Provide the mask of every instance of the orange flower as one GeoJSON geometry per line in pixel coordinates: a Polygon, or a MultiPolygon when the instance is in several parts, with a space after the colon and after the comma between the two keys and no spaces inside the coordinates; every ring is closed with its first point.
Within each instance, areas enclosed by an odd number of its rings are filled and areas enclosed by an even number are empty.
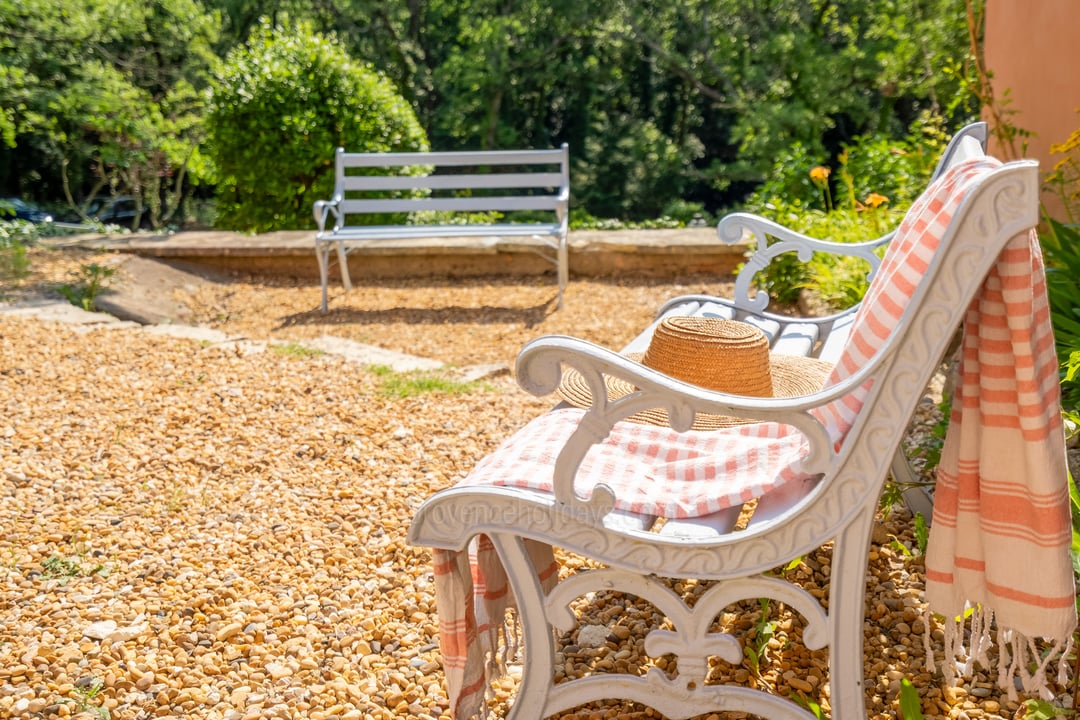
{"type": "Polygon", "coordinates": [[[812,181],[816,184],[820,184],[826,181],[830,174],[830,168],[823,166],[816,166],[810,170],[809,175],[812,181]]]}
{"type": "Polygon", "coordinates": [[[889,202],[889,198],[883,195],[876,193],[870,193],[865,200],[865,204],[872,208],[876,208],[884,204],[889,202]]]}

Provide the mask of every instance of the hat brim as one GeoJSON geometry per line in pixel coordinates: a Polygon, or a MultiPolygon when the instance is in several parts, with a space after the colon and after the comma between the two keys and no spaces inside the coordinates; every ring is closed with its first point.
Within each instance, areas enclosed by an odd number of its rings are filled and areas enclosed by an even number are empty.
{"type": "MultiPolygon", "coordinates": [[[[821,389],[833,367],[831,363],[814,358],[772,353],[769,360],[773,389],[773,398],[798,397],[816,392],[821,389]]],[[[562,399],[576,407],[587,408],[592,405],[592,394],[584,378],[576,369],[569,368],[565,371],[557,393],[562,399]]],[[[753,423],[757,420],[701,413],[697,413],[692,426],[693,430],[711,430],[753,423]]],[[[633,422],[670,427],[667,411],[659,408],[654,408],[637,413],[625,419],[633,422]]],[[[615,401],[637,391],[633,385],[619,378],[604,376],[609,401],[615,401]]],[[[625,356],[640,363],[643,353],[629,353],[625,356]]]]}

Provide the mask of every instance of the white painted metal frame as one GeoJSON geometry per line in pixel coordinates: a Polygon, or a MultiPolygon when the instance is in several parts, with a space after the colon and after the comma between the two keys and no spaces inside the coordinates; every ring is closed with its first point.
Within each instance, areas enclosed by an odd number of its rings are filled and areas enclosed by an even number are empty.
{"type": "Polygon", "coordinates": [[[579,370],[592,386],[595,402],[556,459],[553,494],[506,488],[456,487],[439,492],[419,508],[409,532],[409,543],[462,551],[476,534],[488,534],[509,574],[525,634],[524,673],[510,718],[540,718],[596,700],[619,697],[652,706],[671,719],[716,711],[739,710],[775,720],[811,720],[812,714],[788,700],[757,689],[705,684],[710,656],[738,664],[743,656],[738,637],[708,630],[722,608],[740,599],[774,598],[799,611],[805,617],[804,643],[810,650],[830,646],[830,694],[833,719],[865,717],[863,674],[863,630],[867,559],[878,497],[909,418],[938,363],[973,296],[1009,238],[1038,222],[1038,164],[1018,161],[991,172],[967,196],[946,231],[941,246],[895,330],[873,360],[848,381],[809,396],[789,399],[753,399],[707,391],[667,377],[602,347],[569,337],[545,337],[529,343],[518,356],[518,382],[534,395],[553,393],[567,364],[579,370]],[[807,435],[813,449],[802,470],[822,477],[803,497],[787,492],[763,496],[746,530],[733,531],[735,510],[689,523],[667,522],[660,533],[650,531],[654,519],[613,511],[612,490],[598,485],[587,498],[576,496],[572,481],[587,449],[607,436],[616,421],[653,406],[667,409],[674,429],[688,429],[697,411],[793,424],[807,435]],[[650,600],[671,619],[674,631],[654,630],[645,638],[648,655],[677,654],[678,674],[672,679],[656,668],[643,676],[597,675],[553,685],[553,630],[571,630],[576,623],[569,602],[600,589],[621,591],[650,600]],[[834,542],[828,609],[802,588],[763,574],[830,541],[834,542]],[[573,574],[546,596],[526,551],[524,538],[548,543],[599,561],[607,567],[573,574]],[[837,450],[810,411],[835,399],[871,380],[871,391],[843,446],[837,450]],[[721,580],[690,608],[655,576],[721,580]],[[604,374],[619,376],[641,390],[611,403],[601,391],[604,374]]]}
{"type": "Polygon", "coordinates": [[[351,289],[346,254],[357,242],[384,239],[469,237],[480,236],[531,237],[542,241],[542,246],[533,249],[556,266],[558,289],[557,305],[561,308],[568,274],[569,149],[565,143],[558,149],[544,150],[400,153],[349,153],[338,147],[335,157],[335,189],[332,199],[316,201],[313,210],[318,229],[315,240],[322,290],[322,312],[326,313],[330,251],[335,248],[344,288],[351,289]],[[347,222],[350,215],[428,211],[476,212],[536,210],[553,212],[554,223],[522,223],[395,225],[366,225],[347,222]],[[432,171],[422,175],[390,175],[350,174],[357,170],[428,166],[432,171]],[[429,191],[462,191],[463,196],[430,196],[429,191]],[[498,195],[471,195],[473,191],[506,190],[498,195]],[[454,167],[455,174],[432,175],[436,169],[454,167]],[[404,196],[390,197],[370,194],[403,191],[404,196]],[[494,169],[513,166],[513,171],[499,172],[494,169]],[[366,193],[367,197],[355,198],[355,193],[366,193]]]}

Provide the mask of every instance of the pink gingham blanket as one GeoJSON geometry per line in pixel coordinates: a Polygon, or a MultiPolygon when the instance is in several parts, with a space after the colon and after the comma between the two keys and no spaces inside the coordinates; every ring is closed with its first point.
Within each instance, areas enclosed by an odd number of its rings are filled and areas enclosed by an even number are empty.
{"type": "MultiPolygon", "coordinates": [[[[758,423],[711,431],[676,432],[667,428],[620,421],[605,441],[589,452],[574,481],[579,493],[586,494],[600,480],[614,489],[619,509],[667,517],[695,517],[739,504],[788,483],[807,481],[792,469],[808,450],[804,437],[787,425],[758,423]]],[[[506,611],[514,605],[506,576],[489,541],[481,535],[469,552],[433,551],[441,645],[452,711],[457,719],[485,715],[485,693],[491,673],[498,669],[514,638],[506,623],[506,611]]],[[[1041,408],[1040,432],[995,438],[996,453],[1008,458],[1032,444],[1046,447],[1033,452],[1045,460],[1025,468],[1041,473],[1034,486],[1054,491],[1010,495],[1009,502],[1028,503],[1031,519],[998,533],[999,545],[1017,557],[996,581],[1004,587],[1031,589],[1052,588],[1050,603],[1059,614],[1071,580],[1067,546],[1061,548],[1061,516],[1068,517],[1067,497],[1060,493],[1065,477],[1051,461],[1061,442],[1056,392],[1049,380],[1056,370],[1052,346],[1046,354],[1047,327],[1039,329],[1038,384],[1029,394],[1041,408]],[[1045,565],[1030,562],[1015,553],[1031,546],[1056,562],[1045,565]],[[1056,518],[1047,535],[1038,522],[1049,513],[1056,518]],[[1023,533],[1039,539],[1015,545],[1023,533]],[[1047,585],[1046,572],[1055,573],[1054,583],[1047,585]]],[[[872,357],[900,318],[937,248],[944,230],[975,179],[999,162],[988,159],[965,162],[951,169],[919,198],[905,217],[858,312],[847,347],[827,381],[829,386],[848,378],[872,357]]],[[[579,409],[560,409],[535,419],[477,465],[462,484],[518,487],[551,492],[554,459],[585,412],[579,409]]],[[[836,443],[842,443],[865,399],[869,386],[865,386],[815,411],[836,443]]],[[[997,611],[998,624],[1047,611],[1046,603],[1025,592],[1015,593],[997,611]]],[[[556,583],[558,568],[548,545],[525,541],[545,589],[556,583]]],[[[1014,264],[1025,262],[1013,245],[1027,247],[1026,258],[1039,258],[1032,234],[1024,234],[1002,255],[1000,274],[1011,279],[1019,275],[1014,264]]],[[[1049,325],[1043,299],[1041,311],[1022,318],[1029,308],[1008,303],[1001,310],[1019,325],[1049,325]]],[[[937,582],[944,582],[958,566],[935,547],[927,561],[937,582]]],[[[983,427],[961,416],[949,434],[977,435],[983,427]]],[[[1063,638],[1070,623],[1063,620],[1029,629],[1053,631],[1048,637],[1063,638]]],[[[1009,477],[1018,489],[1033,481],[1030,471],[1009,477]]],[[[977,376],[964,397],[978,397],[986,386],[977,376]]],[[[935,515],[935,545],[950,522],[935,515]]],[[[957,526],[978,535],[988,532],[977,524],[957,526]]],[[[1031,260],[1024,272],[1041,275],[1041,265],[1031,260]]],[[[968,597],[966,587],[955,589],[954,595],[968,597]]],[[[980,545],[978,541],[956,543],[952,546],[980,545]]],[[[959,506],[968,512],[969,500],[962,499],[959,506]]],[[[948,503],[947,487],[938,502],[948,503]]]]}

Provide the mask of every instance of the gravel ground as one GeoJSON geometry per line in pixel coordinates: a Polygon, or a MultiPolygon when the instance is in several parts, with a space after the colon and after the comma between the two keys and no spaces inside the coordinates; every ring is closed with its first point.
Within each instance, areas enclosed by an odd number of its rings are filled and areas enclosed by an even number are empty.
{"type": "MultiPolygon", "coordinates": [[[[124,329],[87,330],[0,317],[0,572],[0,717],[148,717],[369,719],[449,717],[439,657],[429,552],[404,544],[409,519],[422,499],[462,478],[474,462],[553,401],[529,397],[503,375],[456,393],[435,390],[399,397],[387,389],[388,377],[326,354],[249,352],[124,329]]],[[[554,287],[547,279],[410,283],[363,287],[332,299],[330,315],[318,314],[318,289],[244,280],[216,283],[184,298],[202,323],[252,338],[302,339],[330,334],[458,364],[511,363],[518,348],[530,338],[559,331],[618,348],[646,324],[660,301],[680,292],[727,289],[698,277],[681,282],[572,282],[565,311],[553,314],[554,287]]],[[[1013,718],[1023,714],[991,684],[997,668],[982,670],[955,690],[922,669],[922,570],[905,510],[897,509],[877,528],[868,579],[866,663],[868,717],[897,718],[897,691],[905,676],[918,687],[927,718],[1013,718]]],[[[800,622],[774,606],[775,633],[759,672],[718,664],[712,679],[769,687],[784,695],[802,694],[828,707],[822,691],[827,655],[800,647],[800,622]]],[[[560,654],[564,676],[606,667],[643,667],[642,632],[653,612],[617,597],[601,597],[581,622],[631,628],[629,636],[595,649],[583,648],[570,636],[560,654]]],[[[35,252],[33,276],[7,291],[10,297],[63,280],[71,268],[106,257],[35,252]]],[[[812,589],[828,586],[827,547],[788,572],[812,589]]],[[[581,719],[660,717],[641,707],[610,703],[564,715],[581,719]]],[[[762,611],[754,604],[725,613],[721,623],[751,638],[762,611]]],[[[504,714],[512,679],[498,685],[492,704],[497,716],[504,714]]],[[[704,589],[699,583],[677,583],[675,589],[690,599],[704,589]]]]}

